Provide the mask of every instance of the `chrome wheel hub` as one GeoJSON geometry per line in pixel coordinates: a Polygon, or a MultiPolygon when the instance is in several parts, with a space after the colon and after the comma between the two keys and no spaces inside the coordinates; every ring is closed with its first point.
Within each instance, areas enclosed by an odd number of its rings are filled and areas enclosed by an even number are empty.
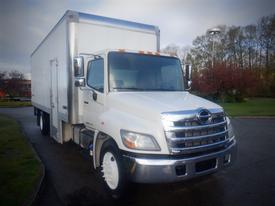
{"type": "Polygon", "coordinates": [[[114,156],[111,152],[106,152],[104,155],[102,165],[103,178],[104,178],[108,186],[113,190],[117,188],[119,181],[119,172],[117,162],[114,156]]]}

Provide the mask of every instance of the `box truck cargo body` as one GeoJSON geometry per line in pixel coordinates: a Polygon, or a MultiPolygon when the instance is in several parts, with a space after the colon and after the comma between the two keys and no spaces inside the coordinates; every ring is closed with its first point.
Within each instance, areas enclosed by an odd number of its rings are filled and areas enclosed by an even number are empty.
{"type": "Polygon", "coordinates": [[[160,53],[160,35],[158,27],[150,25],[70,11],[65,14],[31,55],[32,79],[32,102],[37,120],[37,124],[44,135],[50,134],[57,142],[63,143],[71,140],[90,152],[93,159],[93,168],[98,169],[107,190],[114,197],[119,197],[129,181],[144,183],[175,182],[215,172],[232,164],[236,154],[236,140],[230,120],[219,105],[191,94],[188,91],[191,85],[191,66],[182,64],[180,60],[175,56],[160,53]]]}
{"type": "Polygon", "coordinates": [[[66,13],[31,55],[32,81],[32,102],[35,107],[47,112],[50,116],[51,135],[59,142],[63,142],[62,128],[65,122],[71,124],[82,124],[82,119],[81,108],[79,108],[79,98],[81,98],[78,88],[75,88],[74,83],[73,58],[81,54],[93,54],[100,51],[111,48],[119,48],[135,50],[142,50],[155,51],[159,50],[159,31],[158,27],[154,26],[131,22],[104,17],[75,12],[73,11],[67,11],[66,13]]]}

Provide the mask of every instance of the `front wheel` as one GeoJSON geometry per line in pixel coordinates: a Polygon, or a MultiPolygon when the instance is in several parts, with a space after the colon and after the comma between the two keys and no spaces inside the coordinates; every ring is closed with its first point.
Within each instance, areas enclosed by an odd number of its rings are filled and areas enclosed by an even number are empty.
{"type": "Polygon", "coordinates": [[[117,199],[119,199],[124,195],[126,187],[128,186],[128,182],[124,167],[123,166],[123,162],[121,157],[119,153],[119,150],[115,143],[111,141],[107,141],[103,146],[101,152],[100,171],[101,175],[105,188],[112,198],[117,199]]]}

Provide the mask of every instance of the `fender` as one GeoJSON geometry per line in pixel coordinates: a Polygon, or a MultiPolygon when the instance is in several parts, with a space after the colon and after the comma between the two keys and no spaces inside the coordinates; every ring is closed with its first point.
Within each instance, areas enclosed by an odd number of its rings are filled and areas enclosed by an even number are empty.
{"type": "Polygon", "coordinates": [[[97,157],[100,153],[100,149],[102,145],[108,138],[112,138],[116,143],[118,145],[119,149],[127,151],[136,153],[164,154],[170,154],[167,146],[165,137],[162,126],[160,120],[159,122],[155,121],[151,121],[132,115],[133,114],[123,112],[114,108],[110,108],[100,115],[99,120],[100,124],[98,124],[96,130],[94,138],[94,158],[95,158],[94,162],[95,166],[98,166],[97,161],[97,157]],[[130,131],[134,131],[147,134],[153,135],[161,148],[161,151],[150,151],[132,150],[125,147],[122,141],[120,134],[121,129],[129,130],[130,131]]]}

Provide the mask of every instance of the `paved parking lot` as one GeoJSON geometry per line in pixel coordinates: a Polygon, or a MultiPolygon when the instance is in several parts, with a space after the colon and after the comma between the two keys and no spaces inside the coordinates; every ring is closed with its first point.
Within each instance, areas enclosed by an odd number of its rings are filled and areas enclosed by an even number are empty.
{"type": "MultiPolygon", "coordinates": [[[[270,119],[233,119],[233,123],[238,140],[238,158],[236,164],[232,167],[210,176],[175,184],[171,184],[147,185],[137,184],[132,187],[132,191],[123,203],[127,205],[185,205],[189,206],[198,205],[220,206],[225,205],[247,205],[251,206],[256,205],[275,205],[275,119],[270,119]]],[[[5,109],[0,109],[0,113],[5,113],[15,118],[21,123],[28,138],[44,163],[46,168],[46,180],[36,205],[110,205],[110,200],[106,200],[102,187],[94,170],[93,172],[91,160],[86,153],[73,143],[59,144],[49,137],[40,136],[39,128],[36,126],[32,108],[27,108],[5,109]]]]}

